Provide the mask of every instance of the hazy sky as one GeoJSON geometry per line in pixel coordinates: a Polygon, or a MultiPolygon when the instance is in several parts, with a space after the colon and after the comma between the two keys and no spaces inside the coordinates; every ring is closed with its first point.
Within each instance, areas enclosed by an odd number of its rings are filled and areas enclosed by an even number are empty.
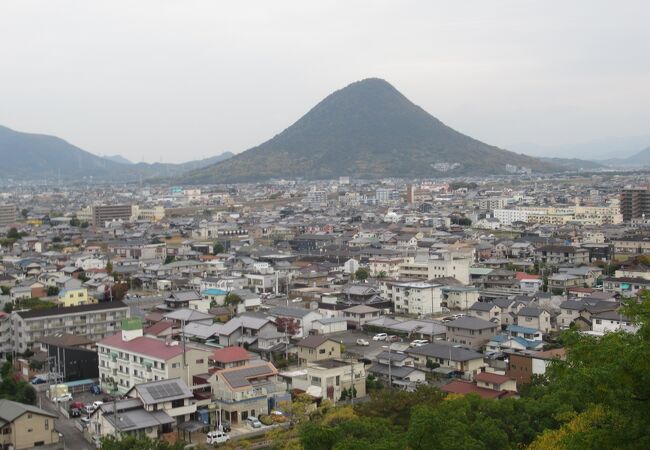
{"type": "Polygon", "coordinates": [[[497,146],[528,142],[544,145],[583,141],[609,136],[650,135],[650,4],[648,0],[630,1],[565,0],[451,1],[291,1],[91,0],[1,0],[0,5],[0,124],[19,130],[54,134],[96,154],[121,154],[133,160],[175,162],[209,156],[228,150],[239,152],[264,141],[286,128],[326,95],[354,81],[371,76],[384,78],[416,103],[455,129],[497,146]]]}

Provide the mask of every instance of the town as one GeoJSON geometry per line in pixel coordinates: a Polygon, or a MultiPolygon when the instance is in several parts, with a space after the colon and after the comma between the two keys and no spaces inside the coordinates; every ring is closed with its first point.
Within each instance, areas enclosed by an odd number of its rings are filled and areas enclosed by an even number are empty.
{"type": "Polygon", "coordinates": [[[641,325],[624,311],[624,301],[641,298],[650,286],[650,191],[646,174],[602,171],[542,176],[522,171],[504,176],[409,180],[394,178],[367,180],[347,176],[321,181],[282,180],[244,184],[219,185],[8,183],[0,188],[0,350],[3,360],[3,386],[11,381],[12,393],[3,388],[0,412],[3,445],[16,449],[39,448],[98,449],[106,439],[140,435],[173,443],[205,445],[245,442],[265,449],[270,431],[298,427],[296,402],[316,411],[324,405],[364,405],[378,391],[417,392],[427,386],[444,395],[474,395],[497,402],[517,398],[555,362],[567,358],[562,333],[568,330],[597,340],[613,332],[635,335],[641,325]]]}

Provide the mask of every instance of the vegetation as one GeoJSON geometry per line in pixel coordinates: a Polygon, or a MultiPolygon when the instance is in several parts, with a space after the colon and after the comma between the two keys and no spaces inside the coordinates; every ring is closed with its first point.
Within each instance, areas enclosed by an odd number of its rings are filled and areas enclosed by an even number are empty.
{"type": "Polygon", "coordinates": [[[227,294],[224,300],[224,304],[227,306],[234,306],[242,302],[242,299],[237,295],[231,292],[227,294]]]}
{"type": "Polygon", "coordinates": [[[366,280],[368,278],[370,274],[368,269],[363,267],[358,269],[357,269],[355,273],[355,279],[362,281],[366,280]]]}
{"type": "Polygon", "coordinates": [[[213,245],[213,254],[216,255],[224,252],[225,250],[225,249],[224,245],[220,242],[216,241],[213,245]]]}
{"type": "Polygon", "coordinates": [[[11,400],[35,406],[37,398],[34,388],[28,383],[19,379],[10,362],[5,362],[0,370],[0,374],[2,379],[0,383],[0,398],[11,400]]]}
{"type": "Polygon", "coordinates": [[[16,305],[15,309],[24,309],[37,310],[48,309],[56,307],[55,303],[51,301],[43,300],[37,297],[31,297],[33,298],[21,299],[16,299],[16,305]]]}
{"type": "Polygon", "coordinates": [[[47,291],[47,295],[50,296],[56,296],[58,295],[60,291],[58,287],[54,286],[48,286],[47,291]]]}
{"type": "Polygon", "coordinates": [[[568,353],[565,361],[557,360],[550,365],[545,376],[535,377],[532,383],[521,388],[521,399],[486,400],[474,395],[460,396],[444,394],[436,388],[423,386],[413,393],[392,389],[375,390],[368,401],[349,406],[334,408],[327,406],[306,413],[297,429],[277,434],[273,439],[275,449],[401,449],[504,449],[527,448],[537,450],[560,449],[607,448],[631,449],[650,448],[650,351],[650,295],[645,293],[641,302],[628,302],[624,313],[642,325],[636,335],[622,332],[609,333],[599,338],[568,330],[560,337],[568,353]]]}

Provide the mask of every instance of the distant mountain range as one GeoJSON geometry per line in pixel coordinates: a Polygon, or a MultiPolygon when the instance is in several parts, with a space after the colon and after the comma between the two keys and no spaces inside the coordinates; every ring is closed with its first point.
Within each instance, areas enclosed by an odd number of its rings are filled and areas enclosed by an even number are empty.
{"type": "Polygon", "coordinates": [[[606,168],[606,165],[602,164],[601,162],[585,160],[576,158],[562,158],[552,157],[548,158],[544,157],[541,157],[540,160],[545,161],[556,166],[562,167],[567,171],[595,170],[606,168]]]}
{"type": "Polygon", "coordinates": [[[580,143],[548,146],[544,146],[530,143],[513,144],[508,147],[513,150],[537,157],[553,157],[573,159],[575,158],[600,162],[617,158],[625,158],[635,155],[639,150],[650,146],[650,135],[641,135],[639,136],[624,136],[603,138],[580,143]]]}
{"type": "Polygon", "coordinates": [[[268,141],[217,164],[193,171],[181,179],[188,182],[203,183],[249,182],[277,178],[325,179],[345,175],[360,177],[417,177],[507,174],[506,165],[529,168],[537,172],[551,172],[559,167],[529,156],[513,153],[484,143],[453,130],[410,101],[386,81],[374,78],[354,83],[328,96],[290,127],[268,141]]]}
{"type": "Polygon", "coordinates": [[[627,168],[634,167],[639,168],[647,166],[650,166],[650,146],[641,151],[625,158],[615,158],[603,161],[602,163],[612,167],[622,167],[627,168]]]}
{"type": "Polygon", "coordinates": [[[233,156],[229,151],[210,158],[178,164],[146,163],[135,164],[120,156],[101,157],[88,152],[57,137],[46,135],[19,132],[0,125],[0,159],[1,163],[0,178],[8,179],[41,180],[61,180],[66,182],[92,178],[100,180],[131,181],[146,178],[169,176],[174,177],[189,171],[218,162],[233,156]]]}

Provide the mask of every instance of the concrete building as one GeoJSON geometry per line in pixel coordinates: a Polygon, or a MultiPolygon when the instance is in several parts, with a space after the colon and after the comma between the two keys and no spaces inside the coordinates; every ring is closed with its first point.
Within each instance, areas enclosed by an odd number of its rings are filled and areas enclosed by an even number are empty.
{"type": "Polygon", "coordinates": [[[634,218],[640,218],[646,215],[650,215],[650,191],[648,187],[626,187],[621,191],[620,207],[620,211],[623,216],[623,220],[627,222],[634,218]]]}
{"type": "Polygon", "coordinates": [[[474,317],[462,317],[446,323],[447,333],[447,339],[451,342],[469,347],[473,349],[481,349],[491,338],[497,334],[499,328],[499,324],[492,321],[485,320],[474,317]]]}
{"type": "Polygon", "coordinates": [[[282,372],[280,376],[287,381],[288,389],[298,389],[313,395],[328,399],[335,402],[341,400],[343,390],[349,391],[353,386],[356,393],[355,398],[366,397],[366,373],[364,363],[355,360],[351,362],[335,359],[331,359],[311,363],[299,370],[282,372]]]}
{"type": "Polygon", "coordinates": [[[17,210],[15,204],[0,204],[0,228],[8,226],[16,222],[16,212],[17,210]]]}
{"type": "Polygon", "coordinates": [[[176,341],[167,341],[143,336],[142,324],[138,318],[122,321],[120,333],[107,337],[97,343],[99,358],[99,373],[100,383],[103,389],[112,390],[113,386],[112,382],[116,383],[118,391],[123,394],[137,384],[174,378],[180,378],[186,385],[191,386],[194,375],[208,372],[208,362],[211,352],[207,350],[197,348],[190,344],[184,345],[176,341]]]}
{"type": "Polygon", "coordinates": [[[106,222],[118,221],[129,222],[132,216],[132,205],[110,205],[92,206],[92,225],[96,227],[104,227],[106,222]]]}
{"type": "Polygon", "coordinates": [[[416,315],[421,316],[435,314],[441,312],[442,294],[442,285],[421,281],[423,282],[386,282],[382,284],[382,295],[389,300],[393,302],[396,313],[416,315]]]}
{"type": "Polygon", "coordinates": [[[121,320],[128,318],[130,313],[127,305],[120,301],[115,301],[62,308],[58,308],[12,312],[13,336],[14,350],[21,353],[28,349],[31,349],[34,343],[43,337],[62,333],[74,334],[78,336],[83,336],[93,341],[97,341],[120,330],[121,320]]]}

